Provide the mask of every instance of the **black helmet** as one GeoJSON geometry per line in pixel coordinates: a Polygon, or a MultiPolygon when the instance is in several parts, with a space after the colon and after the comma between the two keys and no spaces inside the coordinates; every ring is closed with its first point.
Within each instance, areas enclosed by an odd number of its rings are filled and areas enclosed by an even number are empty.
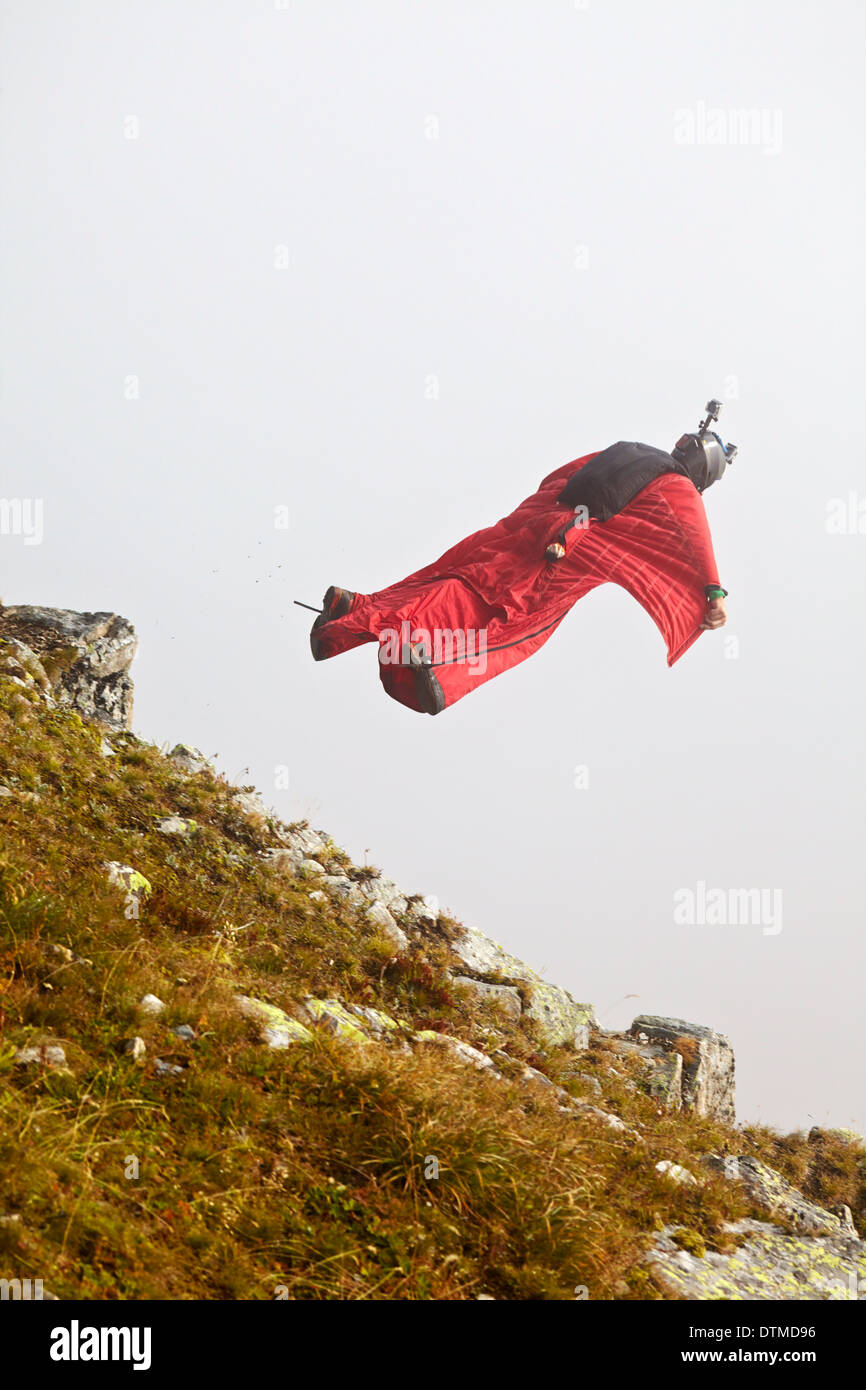
{"type": "Polygon", "coordinates": [[[708,428],[710,421],[717,422],[722,403],[714,398],[706,404],[707,415],[696,433],[686,433],[681,436],[671,452],[673,457],[684,465],[699,491],[703,491],[723,475],[728,464],[732,462],[737,453],[737,446],[724,443],[718,433],[708,428]]]}

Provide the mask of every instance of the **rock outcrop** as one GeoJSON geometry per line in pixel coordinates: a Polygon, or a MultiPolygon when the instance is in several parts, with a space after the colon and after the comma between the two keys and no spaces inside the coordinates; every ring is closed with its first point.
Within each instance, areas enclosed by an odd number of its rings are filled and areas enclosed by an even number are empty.
{"type": "Polygon", "coordinates": [[[655,1044],[672,1058],[664,1080],[659,1083],[670,1092],[680,1085],[682,1106],[700,1116],[709,1116],[731,1124],[735,1119],[734,1053],[727,1038],[707,1027],[686,1022],[682,1019],[641,1015],[634,1020],[630,1030],[631,1034],[655,1044]],[[671,1054],[679,1054],[682,1060],[680,1065],[671,1054]]]}
{"type": "Polygon", "coordinates": [[[858,1239],[849,1208],[844,1207],[838,1212],[831,1212],[808,1200],[780,1174],[766,1164],[749,1155],[708,1155],[705,1160],[708,1166],[731,1181],[742,1183],[748,1192],[753,1204],[775,1218],[780,1219],[794,1232],[811,1235],[827,1235],[858,1239]]]}
{"type": "Polygon", "coordinates": [[[722,1235],[731,1240],[732,1250],[684,1249],[673,1226],[656,1236],[647,1263],[661,1284],[676,1296],[689,1300],[858,1301],[866,1284],[866,1243],[853,1238],[800,1236],[783,1232],[778,1226],[753,1220],[725,1224],[722,1235]]]}
{"type": "Polygon", "coordinates": [[[131,729],[133,705],[133,682],[128,672],[138,646],[133,626],[125,619],[109,612],[81,613],[68,610],[29,606],[0,607],[0,672],[17,680],[22,686],[37,687],[43,696],[61,707],[69,707],[111,729],[126,730],[131,729]]]}

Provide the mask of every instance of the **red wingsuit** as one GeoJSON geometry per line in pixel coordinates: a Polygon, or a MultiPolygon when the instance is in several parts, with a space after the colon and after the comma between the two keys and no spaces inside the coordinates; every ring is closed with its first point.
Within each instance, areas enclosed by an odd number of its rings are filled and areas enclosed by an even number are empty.
{"type": "Polygon", "coordinates": [[[572,527],[564,536],[566,555],[555,564],[545,558],[545,547],[560,536],[572,513],[555,500],[570,476],[597,455],[592,453],[562,466],[544,479],[537,491],[499,522],[464,539],[431,564],[384,590],[355,596],[351,611],[319,628],[318,640],[322,656],[333,656],[366,642],[379,641],[379,676],[388,695],[420,713],[413,669],[394,658],[395,648],[424,635],[432,649],[432,665],[442,693],[441,708],[451,706],[477,686],[528,658],[547,641],[576,601],[601,583],[615,582],[632,594],[656,622],[666,643],[671,666],[701,634],[706,610],[705,586],[719,582],[705,508],[700,494],[691,479],[672,472],[654,479],[611,519],[572,527]]]}

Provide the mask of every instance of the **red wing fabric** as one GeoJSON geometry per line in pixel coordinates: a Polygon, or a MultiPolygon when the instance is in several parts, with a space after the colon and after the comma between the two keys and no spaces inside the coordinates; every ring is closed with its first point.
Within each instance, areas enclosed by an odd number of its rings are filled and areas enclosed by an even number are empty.
{"type": "Polygon", "coordinates": [[[424,640],[441,690],[441,707],[449,707],[476,687],[525,660],[545,643],[577,600],[602,583],[617,583],[636,598],[660,627],[671,666],[700,635],[706,610],[705,585],[719,583],[704,504],[692,481],[675,473],[660,475],[610,520],[572,527],[565,536],[566,555],[555,564],[545,560],[546,545],[558,537],[574,513],[554,500],[567,481],[594,453],[565,465],[547,477],[533,495],[495,525],[467,537],[432,564],[392,586],[372,594],[357,594],[351,612],[319,629],[320,654],[331,657],[367,641],[379,642],[379,676],[387,693],[412,709],[421,710],[415,691],[415,673],[408,664],[408,644],[424,640]]]}

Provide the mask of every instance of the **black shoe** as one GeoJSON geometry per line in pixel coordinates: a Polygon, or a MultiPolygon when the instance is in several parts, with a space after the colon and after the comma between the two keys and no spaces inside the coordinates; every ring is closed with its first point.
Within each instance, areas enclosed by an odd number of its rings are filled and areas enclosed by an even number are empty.
{"type": "Polygon", "coordinates": [[[414,691],[422,711],[430,715],[436,715],[446,708],[444,692],[434,672],[425,642],[410,644],[409,663],[414,672],[414,691]]]}
{"type": "Polygon", "coordinates": [[[347,615],[351,610],[355,597],[354,592],[331,585],[324,595],[322,611],[313,623],[310,635],[311,650],[315,660],[322,660],[329,654],[323,648],[319,638],[320,631],[327,623],[347,615]]]}

